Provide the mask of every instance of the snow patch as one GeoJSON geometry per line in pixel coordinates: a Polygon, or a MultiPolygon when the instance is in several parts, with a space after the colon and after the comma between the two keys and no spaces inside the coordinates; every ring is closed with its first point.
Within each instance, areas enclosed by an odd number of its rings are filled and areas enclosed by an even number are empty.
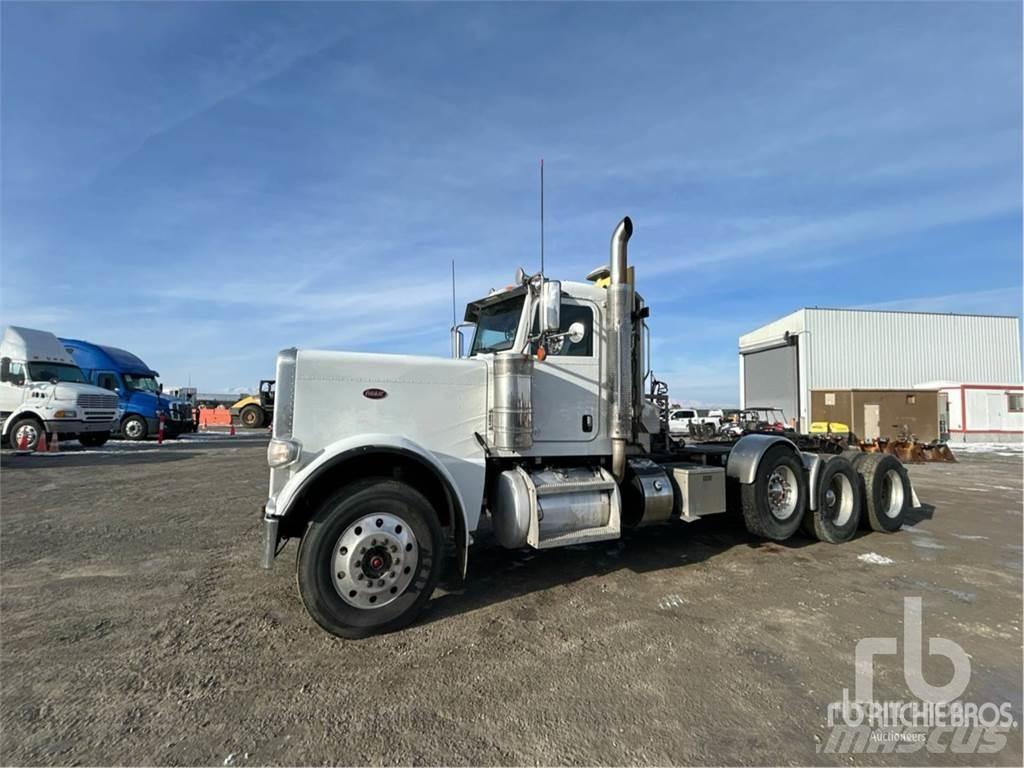
{"type": "Polygon", "coordinates": [[[876,565],[892,565],[895,561],[889,558],[873,552],[858,555],[858,561],[876,565]]]}

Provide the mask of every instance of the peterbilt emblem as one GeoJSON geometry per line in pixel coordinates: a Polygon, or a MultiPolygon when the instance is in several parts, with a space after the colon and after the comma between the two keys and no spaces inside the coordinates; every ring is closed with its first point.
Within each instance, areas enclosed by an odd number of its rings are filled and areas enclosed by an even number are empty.
{"type": "Polygon", "coordinates": [[[378,400],[385,398],[388,394],[385,390],[378,388],[369,388],[363,391],[363,396],[369,399],[378,400]]]}

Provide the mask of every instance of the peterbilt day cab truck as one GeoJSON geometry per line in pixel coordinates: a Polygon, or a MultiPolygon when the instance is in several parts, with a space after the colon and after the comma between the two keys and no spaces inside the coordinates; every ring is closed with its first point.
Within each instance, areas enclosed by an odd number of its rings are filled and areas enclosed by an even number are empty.
{"type": "Polygon", "coordinates": [[[84,446],[95,447],[103,445],[117,426],[120,413],[116,396],[90,384],[71,356],[53,333],[9,325],[5,330],[0,346],[0,426],[3,442],[18,448],[35,449],[42,434],[56,434],[63,439],[78,439],[84,446]]]}
{"type": "Polygon", "coordinates": [[[159,374],[134,354],[118,348],[75,339],[59,339],[68,354],[72,355],[91,383],[115,394],[118,398],[122,414],[117,430],[123,438],[137,442],[158,434],[160,415],[164,416],[165,434],[171,438],[196,430],[191,404],[183,399],[163,394],[158,380],[159,374]]]}
{"type": "Polygon", "coordinates": [[[587,275],[587,282],[558,281],[518,271],[513,284],[467,305],[464,323],[453,328],[453,359],[292,349],[278,353],[273,437],[268,447],[270,494],[262,512],[264,529],[263,567],[270,568],[286,539],[298,539],[297,580],[301,598],[314,620],[327,631],[345,637],[360,637],[405,626],[422,610],[442,575],[464,577],[473,535],[486,519],[501,547],[544,549],[619,538],[629,527],[692,522],[709,515],[735,513],[753,535],[781,542],[802,530],[835,544],[851,538],[861,521],[876,531],[898,531],[913,495],[905,469],[895,457],[877,454],[831,455],[803,452],[784,434],[747,434],[731,443],[682,444],[669,439],[667,388],[650,374],[645,354],[649,309],[634,288],[626,254],[633,223],[625,217],[613,231],[609,263],[587,275]],[[468,353],[463,354],[463,329],[474,328],[468,353]]]}

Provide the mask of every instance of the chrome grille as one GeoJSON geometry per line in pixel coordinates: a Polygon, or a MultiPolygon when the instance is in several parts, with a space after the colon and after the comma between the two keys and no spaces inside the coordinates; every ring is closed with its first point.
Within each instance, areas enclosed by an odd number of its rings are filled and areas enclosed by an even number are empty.
{"type": "Polygon", "coordinates": [[[84,409],[93,409],[116,410],[118,403],[118,397],[113,395],[78,394],[77,401],[78,406],[84,409]]]}

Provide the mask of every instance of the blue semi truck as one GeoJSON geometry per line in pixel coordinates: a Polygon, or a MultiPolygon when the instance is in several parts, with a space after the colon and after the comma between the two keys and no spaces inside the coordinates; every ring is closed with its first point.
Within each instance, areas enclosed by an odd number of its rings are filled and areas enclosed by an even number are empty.
{"type": "Polygon", "coordinates": [[[160,414],[164,416],[165,435],[172,438],[186,432],[194,432],[197,426],[193,417],[192,406],[188,401],[162,394],[162,385],[157,382],[158,373],[133,354],[122,349],[74,339],[60,338],[61,342],[91,383],[118,395],[122,414],[118,430],[122,438],[130,440],[143,440],[158,433],[160,414]]]}

